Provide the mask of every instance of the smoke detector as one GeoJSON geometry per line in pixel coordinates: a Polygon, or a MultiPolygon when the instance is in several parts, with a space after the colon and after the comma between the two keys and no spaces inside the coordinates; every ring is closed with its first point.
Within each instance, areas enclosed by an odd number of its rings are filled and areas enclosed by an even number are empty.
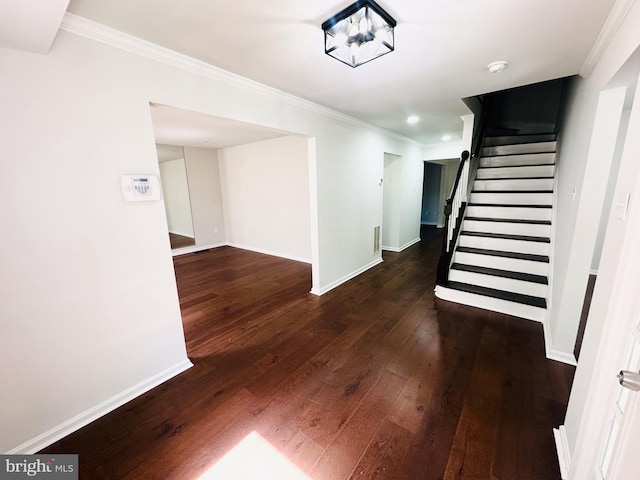
{"type": "Polygon", "coordinates": [[[486,68],[487,68],[490,73],[499,73],[503,71],[508,65],[508,61],[500,60],[502,61],[497,61],[489,63],[486,68]]]}

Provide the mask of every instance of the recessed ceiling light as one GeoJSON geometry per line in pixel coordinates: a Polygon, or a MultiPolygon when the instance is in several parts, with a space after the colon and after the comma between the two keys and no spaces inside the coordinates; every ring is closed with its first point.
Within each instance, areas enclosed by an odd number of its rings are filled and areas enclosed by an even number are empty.
{"type": "Polygon", "coordinates": [[[486,68],[487,68],[490,73],[499,73],[503,71],[508,65],[508,61],[500,60],[502,61],[497,61],[489,63],[486,68]]]}
{"type": "Polygon", "coordinates": [[[450,141],[452,137],[451,136],[451,135],[446,134],[441,137],[441,140],[447,142],[445,141],[450,141]]]}
{"type": "Polygon", "coordinates": [[[407,118],[407,123],[411,124],[415,124],[416,123],[420,120],[418,116],[414,115],[412,115],[407,118]]]}

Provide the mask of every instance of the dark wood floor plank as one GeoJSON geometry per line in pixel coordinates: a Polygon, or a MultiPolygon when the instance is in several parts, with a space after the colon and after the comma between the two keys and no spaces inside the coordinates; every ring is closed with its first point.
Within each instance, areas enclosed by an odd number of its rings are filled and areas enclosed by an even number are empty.
{"type": "Polygon", "coordinates": [[[361,407],[355,410],[353,416],[346,420],[339,432],[331,442],[324,454],[318,461],[310,476],[315,480],[338,480],[348,478],[365,451],[394,401],[395,397],[407,381],[392,373],[383,371],[378,381],[363,400],[361,407]]]}
{"type": "Polygon", "coordinates": [[[490,478],[493,452],[499,419],[499,411],[494,408],[502,402],[502,382],[504,365],[503,361],[507,344],[506,327],[503,322],[495,322],[487,321],[476,357],[471,378],[461,413],[444,477],[448,480],[470,478],[490,478]]]}
{"type": "Polygon", "coordinates": [[[410,477],[403,477],[403,464],[412,439],[412,434],[395,423],[385,419],[375,435],[362,458],[355,468],[349,479],[361,479],[365,480],[374,479],[384,480],[385,479],[393,480],[410,477]]]}
{"type": "Polygon", "coordinates": [[[188,353],[194,367],[43,450],[50,453],[79,453],[81,480],[196,479],[248,435],[255,431],[314,480],[360,478],[440,480],[444,478],[557,479],[559,474],[551,430],[563,420],[574,368],[545,359],[542,325],[435,299],[433,289],[441,236],[435,229],[422,229],[422,241],[400,253],[384,252],[384,262],[320,297],[311,294],[311,267],[307,264],[227,247],[175,257],[174,262],[188,353]]]}

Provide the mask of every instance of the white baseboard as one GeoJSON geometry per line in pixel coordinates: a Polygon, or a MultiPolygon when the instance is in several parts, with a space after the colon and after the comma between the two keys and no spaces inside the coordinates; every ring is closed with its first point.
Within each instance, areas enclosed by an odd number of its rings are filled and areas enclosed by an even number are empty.
{"type": "Polygon", "coordinates": [[[193,366],[189,359],[185,358],[184,360],[106,400],[80,414],[10,450],[7,454],[32,454],[46,447],[85,426],[95,420],[114,410],[193,366]]]}
{"type": "Polygon", "coordinates": [[[420,238],[416,238],[407,243],[400,247],[394,247],[384,246],[384,245],[381,247],[383,251],[390,251],[398,253],[411,246],[417,243],[421,240],[420,238]]]}
{"type": "Polygon", "coordinates": [[[577,366],[577,362],[573,352],[566,352],[554,349],[552,346],[552,337],[550,329],[548,325],[548,320],[544,320],[543,325],[546,357],[551,360],[558,361],[573,366],[577,366]]]}
{"type": "Polygon", "coordinates": [[[570,452],[566,435],[566,430],[563,424],[557,429],[553,429],[553,432],[562,480],[567,480],[568,478],[569,470],[571,462],[570,456],[570,452]]]}
{"type": "Polygon", "coordinates": [[[178,235],[194,239],[195,237],[196,236],[192,233],[186,233],[173,230],[169,229],[169,233],[172,234],[178,235]]]}
{"type": "Polygon", "coordinates": [[[402,246],[400,247],[400,251],[401,251],[421,241],[420,237],[418,237],[408,242],[402,246]]]}
{"type": "Polygon", "coordinates": [[[171,250],[173,256],[177,256],[206,250],[214,248],[222,247],[228,245],[225,243],[217,243],[219,244],[201,245],[197,245],[179,248],[171,250]]]}
{"type": "Polygon", "coordinates": [[[320,296],[326,293],[344,283],[354,278],[369,269],[383,262],[382,258],[379,258],[366,265],[355,271],[337,280],[326,286],[319,289],[313,288],[310,293],[320,296]]]}
{"type": "Polygon", "coordinates": [[[232,247],[255,252],[258,253],[274,256],[300,262],[311,264],[311,259],[299,257],[272,251],[257,248],[239,244],[235,243],[226,243],[226,245],[232,247]]]}

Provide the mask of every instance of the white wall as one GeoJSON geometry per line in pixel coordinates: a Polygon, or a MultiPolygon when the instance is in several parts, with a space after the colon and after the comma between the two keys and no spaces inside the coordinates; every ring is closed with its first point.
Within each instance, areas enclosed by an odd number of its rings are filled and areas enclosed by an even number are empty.
{"type": "Polygon", "coordinates": [[[307,152],[307,141],[305,137],[288,136],[219,150],[220,171],[227,243],[239,247],[303,261],[311,262],[309,174],[307,152]]]}
{"type": "Polygon", "coordinates": [[[616,146],[610,170],[605,198],[604,197],[602,212],[600,220],[594,253],[591,266],[591,273],[597,272],[599,267],[605,235],[607,228],[609,211],[612,204],[619,170],[622,153],[622,148],[624,145],[628,128],[629,118],[631,112],[630,108],[626,108],[622,113],[616,146]]]}
{"type": "Polygon", "coordinates": [[[186,170],[189,186],[191,208],[196,246],[211,246],[220,245],[226,243],[225,226],[220,181],[219,166],[217,150],[191,147],[184,147],[186,170]]]}
{"type": "Polygon", "coordinates": [[[160,163],[160,171],[162,188],[169,232],[193,238],[194,236],[193,224],[191,216],[191,207],[189,197],[189,188],[185,166],[185,160],[181,158],[160,163]]]}
{"type": "MultiPolygon", "coordinates": [[[[580,309],[574,306],[582,300],[596,239],[602,206],[606,192],[609,165],[591,154],[600,147],[592,144],[592,139],[596,134],[593,129],[596,117],[596,111],[601,91],[618,85],[608,83],[640,44],[640,6],[636,1],[615,34],[605,46],[602,56],[589,77],[578,80],[571,94],[568,114],[561,133],[560,149],[558,155],[559,182],[554,260],[553,299],[549,328],[554,348],[566,351],[572,351],[580,309]],[[576,189],[576,202],[571,199],[573,187],[576,189]]],[[[587,400],[588,387],[591,380],[599,336],[597,316],[590,314],[565,421],[568,446],[573,451],[578,439],[580,425],[587,400]]],[[[600,274],[595,289],[607,289],[611,279],[603,279],[600,274]]],[[[619,181],[624,178],[622,166],[619,181]]],[[[604,251],[602,263],[607,263],[604,251]]],[[[606,95],[616,95],[610,90],[606,95]]],[[[608,241],[609,231],[605,240],[605,246],[608,241]]],[[[598,307],[592,304],[591,311],[598,307]]]]}
{"type": "MultiPolygon", "coordinates": [[[[0,351],[1,370],[0,451],[34,451],[188,366],[163,202],[125,203],[120,192],[120,174],[159,173],[149,107],[150,101],[315,137],[316,148],[309,175],[318,181],[310,190],[316,210],[311,216],[311,231],[317,232],[312,251],[314,292],[321,293],[373,265],[381,258],[371,254],[371,230],[382,218],[382,189],[378,184],[382,175],[384,151],[400,155],[406,163],[407,221],[400,237],[411,238],[419,230],[420,200],[411,205],[411,196],[420,189],[422,175],[409,173],[421,169],[421,146],[327,109],[178,56],[164,62],[159,60],[167,53],[158,48],[147,55],[130,37],[120,43],[117,33],[84,24],[95,38],[110,36],[109,45],[61,30],[48,56],[0,48],[0,137],[4,150],[0,180],[0,215],[2,219],[0,286],[0,316],[3,347],[0,351]],[[189,65],[189,71],[174,65],[189,65]],[[132,52],[112,46],[120,44],[132,52]]],[[[81,28],[69,22],[65,29],[81,28]]]]}
{"type": "Polygon", "coordinates": [[[383,189],[383,211],[382,238],[381,240],[383,249],[394,251],[399,251],[400,247],[400,220],[401,216],[400,205],[400,201],[402,197],[402,158],[398,156],[385,153],[384,158],[383,189]]]}

